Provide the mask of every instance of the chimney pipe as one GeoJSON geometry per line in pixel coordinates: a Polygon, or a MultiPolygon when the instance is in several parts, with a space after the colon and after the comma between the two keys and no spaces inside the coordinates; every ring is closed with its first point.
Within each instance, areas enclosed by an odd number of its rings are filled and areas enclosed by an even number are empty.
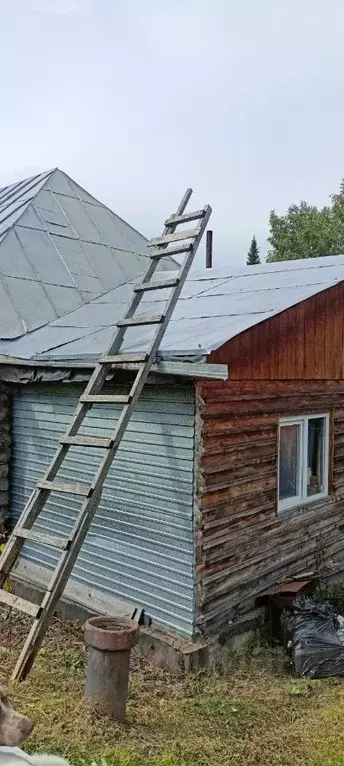
{"type": "Polygon", "coordinates": [[[206,235],[206,268],[212,268],[212,249],[213,235],[213,231],[211,230],[207,230],[206,235]]]}

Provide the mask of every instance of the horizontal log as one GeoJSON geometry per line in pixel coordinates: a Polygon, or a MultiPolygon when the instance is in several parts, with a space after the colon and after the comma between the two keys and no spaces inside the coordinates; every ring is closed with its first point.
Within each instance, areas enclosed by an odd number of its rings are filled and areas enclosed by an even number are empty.
{"type": "Polygon", "coordinates": [[[336,446],[342,446],[344,442],[344,421],[338,421],[334,420],[333,422],[332,420],[332,432],[336,439],[336,446]]]}
{"type": "Polygon", "coordinates": [[[236,582],[232,579],[230,591],[214,599],[211,593],[209,593],[207,587],[202,590],[204,613],[207,619],[213,619],[217,615],[221,616],[221,609],[225,614],[239,607],[243,612],[245,609],[245,604],[252,604],[252,600],[267,592],[267,590],[279,583],[283,582],[290,578],[295,578],[299,577],[301,573],[312,571],[313,563],[314,549],[309,552],[301,552],[298,559],[293,558],[279,563],[278,567],[272,568],[270,567],[256,579],[248,578],[245,582],[242,577],[238,577],[236,582]]]}
{"type": "MultiPolygon", "coordinates": [[[[211,481],[223,474],[227,474],[231,476],[232,472],[240,476],[240,472],[246,471],[255,467],[268,464],[275,465],[277,456],[277,446],[273,445],[256,450],[251,448],[243,453],[233,453],[231,456],[221,463],[219,459],[214,466],[204,467],[201,460],[201,465],[202,475],[206,477],[206,481],[211,481]]],[[[246,476],[245,472],[241,474],[246,476]]]]}
{"type": "Polygon", "coordinates": [[[258,548],[255,544],[255,534],[259,534],[259,555],[263,557],[272,547],[282,553],[290,543],[299,546],[300,531],[304,532],[305,538],[315,538],[322,534],[331,535],[335,529],[341,533],[340,527],[344,525],[342,514],[336,518],[331,517],[321,520],[313,519],[313,523],[297,526],[293,529],[286,529],[282,523],[279,527],[273,517],[258,523],[254,533],[248,528],[241,530],[236,534],[225,536],[219,541],[211,541],[210,545],[204,540],[205,558],[204,572],[211,572],[213,563],[217,565],[217,572],[220,566],[224,569],[231,564],[231,558],[238,559],[238,550],[240,550],[240,560],[244,561],[245,565],[249,566],[251,557],[258,548]]]}
{"type": "MultiPolygon", "coordinates": [[[[261,569],[259,576],[253,580],[248,576],[245,581],[243,577],[237,578],[237,582],[233,584],[235,578],[232,578],[229,599],[227,595],[222,596],[215,601],[210,594],[209,599],[207,588],[203,588],[203,593],[204,603],[208,602],[207,610],[215,615],[221,613],[221,608],[226,611],[240,608],[243,613],[247,603],[252,605],[252,600],[263,593],[276,584],[284,581],[291,577],[297,578],[304,577],[304,572],[309,572],[312,568],[314,563],[313,556],[313,551],[304,552],[302,548],[298,559],[290,560],[281,564],[279,559],[276,567],[268,568],[264,573],[261,569]]],[[[335,565],[337,569],[344,568],[344,552],[342,539],[338,543],[338,536],[335,542],[330,541],[324,548],[324,556],[327,560],[331,560],[333,565],[333,557],[336,557],[335,565]]],[[[314,572],[316,575],[316,568],[314,572]]]]}
{"type": "Polygon", "coordinates": [[[226,578],[230,564],[230,558],[241,557],[248,567],[252,558],[263,555],[271,550],[278,551],[278,555],[282,555],[287,545],[294,543],[299,546],[300,532],[304,534],[305,539],[315,538],[322,534],[331,535],[337,530],[336,534],[341,533],[344,526],[342,507],[336,514],[327,512],[327,516],[324,515],[318,519],[314,516],[310,519],[304,520],[301,516],[293,522],[293,526],[286,527],[280,517],[264,520],[257,525],[257,529],[243,528],[228,535],[227,542],[222,542],[226,539],[224,534],[220,541],[223,550],[219,550],[219,540],[212,540],[208,543],[207,538],[204,539],[204,570],[201,577],[210,575],[210,580],[215,572],[219,573],[216,579],[221,579],[222,575],[226,578]],[[218,562],[214,568],[211,564],[214,560],[218,562]],[[259,539],[259,546],[254,544],[255,539],[259,539]]]}
{"type": "Polygon", "coordinates": [[[337,405],[339,397],[324,394],[323,396],[318,395],[314,397],[307,396],[303,397],[283,398],[279,397],[260,399],[249,401],[234,401],[230,400],[224,402],[216,400],[207,404],[206,415],[206,420],[217,418],[230,418],[234,416],[260,414],[265,419],[267,415],[272,414],[279,417],[289,415],[313,414],[326,412],[337,405]]]}
{"type": "MultiPolygon", "coordinates": [[[[262,511],[253,511],[240,518],[227,519],[227,523],[216,525],[208,525],[206,529],[202,528],[203,538],[202,546],[204,553],[204,561],[208,563],[207,553],[206,553],[209,541],[214,548],[217,546],[217,541],[223,541],[228,540],[231,546],[234,536],[239,535],[244,531],[251,534],[251,545],[254,550],[255,546],[255,540],[252,542],[255,537],[255,527],[266,522],[273,524],[276,517],[276,513],[273,503],[269,509],[262,511]]],[[[225,554],[223,554],[222,559],[225,559],[225,554]]]]}
{"type": "Polygon", "coordinates": [[[204,475],[204,492],[208,492],[228,487],[228,488],[241,482],[253,479],[257,480],[262,479],[271,474],[277,470],[277,455],[272,458],[262,458],[240,467],[235,466],[227,470],[209,475],[204,475]]]}
{"type": "Polygon", "coordinates": [[[250,493],[267,491],[277,488],[277,475],[269,475],[264,478],[256,481],[245,481],[241,484],[239,482],[228,488],[221,490],[212,492],[206,491],[202,494],[201,505],[202,509],[206,506],[236,498],[243,497],[250,493]]]}
{"type": "Polygon", "coordinates": [[[268,456],[272,457],[277,455],[277,445],[276,438],[251,444],[250,440],[245,443],[230,447],[223,455],[223,459],[221,461],[221,454],[210,454],[206,453],[202,455],[201,462],[201,468],[203,473],[207,474],[216,473],[220,471],[225,470],[233,465],[245,465],[252,460],[256,460],[264,456],[268,456]]]}
{"type": "MultiPolygon", "coordinates": [[[[278,556],[271,548],[271,546],[263,550],[253,558],[247,561],[245,556],[233,558],[231,563],[226,570],[222,570],[212,571],[216,569],[215,564],[208,575],[208,570],[200,573],[201,577],[202,586],[207,588],[207,592],[218,595],[227,591],[232,586],[233,582],[245,582],[246,578],[253,580],[262,575],[266,570],[269,571],[277,570],[281,562],[293,558],[296,560],[306,551],[312,550],[318,553],[319,545],[318,539],[313,537],[302,545],[302,552],[300,555],[300,546],[295,539],[284,545],[278,556]]],[[[336,541],[338,534],[334,527],[326,536],[326,541],[322,541],[323,546],[336,541]]]]}
{"type": "Polygon", "coordinates": [[[232,498],[231,500],[223,499],[209,505],[204,504],[202,497],[199,500],[199,504],[202,509],[202,517],[205,521],[209,519],[222,518],[240,513],[244,513],[252,509],[264,508],[268,503],[273,502],[277,510],[277,502],[276,489],[275,485],[272,489],[259,491],[255,487],[255,490],[243,497],[232,498]]]}
{"type": "Polygon", "coordinates": [[[248,499],[225,505],[214,506],[214,508],[205,508],[202,523],[202,529],[205,538],[208,530],[219,530],[219,535],[221,532],[221,528],[229,526],[227,528],[243,523],[251,524],[251,520],[255,515],[266,514],[272,512],[276,515],[276,503],[275,492],[267,493],[252,496],[248,499]]]}
{"type": "Polygon", "coordinates": [[[275,415],[249,415],[245,416],[220,419],[204,419],[203,432],[206,436],[217,435],[222,433],[229,434],[230,432],[237,433],[241,431],[246,433],[251,430],[259,430],[263,427],[277,427],[278,421],[275,415]]]}
{"type": "Polygon", "coordinates": [[[236,395],[252,394],[256,396],[260,396],[264,393],[281,394],[285,392],[293,392],[297,395],[301,393],[311,393],[327,391],[342,394],[344,393],[344,380],[311,380],[263,380],[217,381],[203,380],[197,382],[197,391],[202,398],[215,398],[222,395],[236,395]]]}
{"type": "MultiPolygon", "coordinates": [[[[277,514],[274,501],[271,503],[270,508],[274,507],[275,511],[274,516],[276,528],[281,528],[283,534],[287,536],[290,530],[295,530],[298,535],[300,531],[307,529],[313,522],[320,525],[323,519],[327,519],[329,524],[333,524],[337,521],[344,523],[344,504],[343,500],[338,502],[332,497],[328,497],[316,502],[296,508],[288,515],[284,513],[277,514]]],[[[239,517],[243,523],[242,529],[245,529],[245,520],[247,517],[247,536],[253,536],[256,544],[251,547],[253,552],[260,544],[259,526],[258,523],[253,531],[250,522],[252,518],[245,510],[241,515],[233,516],[234,520],[239,517]]],[[[235,528],[231,533],[231,537],[235,540],[236,534],[235,528]]],[[[207,538],[207,532],[204,528],[204,542],[207,538]]],[[[249,512],[253,515],[258,508],[249,512]]],[[[261,506],[264,510],[270,506],[261,506]]],[[[230,527],[230,518],[227,521],[230,527]]],[[[240,526],[236,529],[240,530],[240,526]]]]}
{"type": "Polygon", "coordinates": [[[293,564],[298,567],[300,558],[305,557],[314,556],[317,550],[318,542],[313,540],[304,546],[302,552],[297,547],[293,546],[285,551],[285,555],[278,558],[279,559],[269,556],[251,563],[251,566],[244,569],[241,563],[235,566],[231,567],[231,576],[220,582],[216,581],[203,583],[203,590],[206,585],[206,600],[213,604],[217,599],[227,597],[234,585],[241,585],[247,581],[254,582],[257,578],[271,574],[275,577],[272,582],[277,582],[280,578],[280,571],[287,565],[293,564]]]}
{"type": "Polygon", "coordinates": [[[238,446],[258,444],[262,445],[272,440],[277,444],[277,423],[272,427],[268,426],[267,428],[241,430],[236,433],[232,432],[211,435],[203,434],[203,448],[205,455],[227,454],[238,446]]]}

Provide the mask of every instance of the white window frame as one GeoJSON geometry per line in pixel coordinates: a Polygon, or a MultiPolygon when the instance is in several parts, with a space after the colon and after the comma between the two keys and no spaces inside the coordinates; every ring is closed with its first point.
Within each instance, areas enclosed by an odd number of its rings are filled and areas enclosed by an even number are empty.
{"type": "Polygon", "coordinates": [[[295,507],[313,502],[328,496],[329,474],[329,413],[318,413],[313,415],[281,418],[279,422],[278,441],[278,468],[277,495],[278,511],[281,512],[295,507]],[[286,425],[295,425],[300,426],[299,452],[298,456],[299,468],[301,475],[299,483],[300,489],[299,495],[283,500],[279,499],[280,454],[280,429],[286,425]],[[310,496],[307,495],[307,488],[308,480],[306,468],[308,463],[308,424],[310,420],[322,418],[325,424],[324,429],[324,446],[323,465],[324,491],[310,496]]]}

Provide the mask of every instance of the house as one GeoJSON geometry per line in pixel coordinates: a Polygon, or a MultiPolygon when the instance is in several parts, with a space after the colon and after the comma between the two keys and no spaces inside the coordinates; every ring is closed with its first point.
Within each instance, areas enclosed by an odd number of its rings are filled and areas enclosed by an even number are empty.
{"type": "MultiPolygon", "coordinates": [[[[344,255],[250,267],[238,270],[191,270],[167,331],[156,363],[106,481],[97,511],[66,591],[77,602],[114,613],[129,613],[139,605],[154,625],[193,640],[200,637],[206,641],[247,630],[257,617],[257,598],[277,583],[313,570],[340,574],[344,567],[344,409],[343,332],[344,255]]],[[[137,273],[80,306],[16,338],[4,338],[0,343],[1,412],[0,437],[8,445],[6,470],[11,467],[11,518],[16,520],[37,481],[47,467],[94,363],[105,351],[139,277],[137,273]]],[[[53,492],[36,528],[64,536],[71,530],[78,508],[75,499],[56,499],[53,492]]],[[[29,543],[25,547],[18,574],[34,582],[45,582],[57,559],[51,549],[29,543]]],[[[94,449],[71,448],[67,476],[87,482],[98,464],[94,449]]],[[[108,436],[119,413],[115,405],[92,407],[83,432],[108,436]]],[[[141,351],[147,344],[146,329],[131,329],[123,351],[141,351]]],[[[134,373],[128,364],[108,382],[109,390],[126,391],[134,373]]],[[[154,315],[161,306],[150,293],[145,300],[145,311],[154,315]]]]}

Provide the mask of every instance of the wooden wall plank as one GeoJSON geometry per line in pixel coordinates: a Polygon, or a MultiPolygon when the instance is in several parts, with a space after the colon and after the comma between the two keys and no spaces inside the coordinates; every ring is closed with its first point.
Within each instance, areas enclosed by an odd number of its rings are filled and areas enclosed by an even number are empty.
{"type": "Polygon", "coordinates": [[[305,308],[306,302],[300,302],[295,308],[295,314],[294,337],[298,336],[298,341],[295,345],[295,364],[294,373],[291,371],[292,376],[297,379],[305,379],[305,347],[306,343],[305,336],[305,308]]]}
{"type": "Polygon", "coordinates": [[[288,337],[287,332],[288,316],[291,312],[284,312],[276,317],[277,351],[275,358],[274,374],[274,378],[280,379],[284,379],[289,376],[288,369],[288,337]]]}
{"type": "Polygon", "coordinates": [[[220,362],[229,365],[230,380],[306,379],[333,380],[343,378],[343,324],[344,285],[340,284],[322,292],[242,333],[226,343],[209,357],[210,362],[220,362]]]}
{"type": "Polygon", "coordinates": [[[317,296],[309,298],[305,303],[305,337],[304,377],[308,379],[315,378],[315,358],[317,352],[315,346],[316,319],[317,307],[317,296]]]}
{"type": "Polygon", "coordinates": [[[329,345],[329,351],[332,356],[333,378],[344,378],[343,361],[344,320],[343,307],[343,302],[344,294],[342,285],[338,285],[331,290],[327,291],[327,299],[332,292],[333,294],[332,311],[326,314],[327,329],[326,340],[329,345]],[[329,341],[329,337],[334,340],[329,341]]]}
{"type": "Polygon", "coordinates": [[[326,290],[314,298],[315,311],[314,344],[314,377],[318,379],[323,379],[326,375],[325,365],[326,323],[326,290]]]}

